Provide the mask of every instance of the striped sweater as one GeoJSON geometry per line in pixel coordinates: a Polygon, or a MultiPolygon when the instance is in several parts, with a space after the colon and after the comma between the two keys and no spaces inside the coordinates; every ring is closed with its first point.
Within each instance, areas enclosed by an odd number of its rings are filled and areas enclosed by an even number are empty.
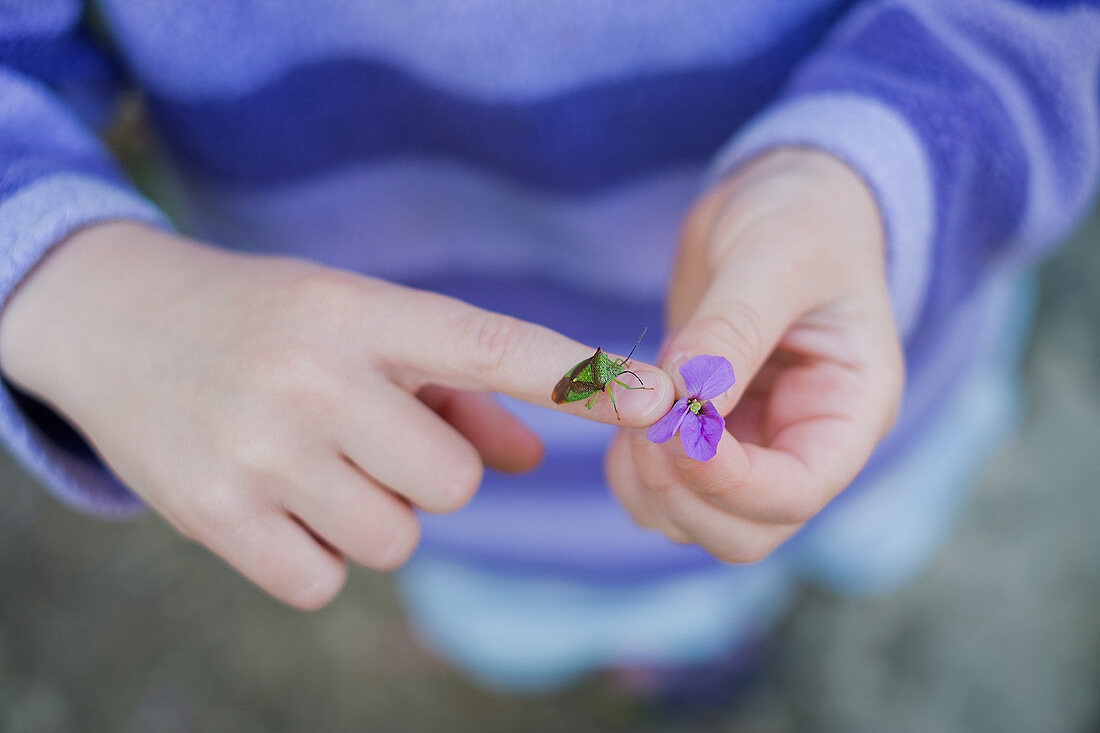
{"type": "MultiPolygon", "coordinates": [[[[1069,232],[1088,207],[1100,163],[1100,11],[1097,3],[1066,0],[806,0],[767,3],[743,0],[524,3],[513,0],[365,2],[358,0],[100,0],[91,34],[87,9],[74,0],[20,0],[0,6],[0,304],[50,247],[82,225],[124,217],[170,227],[159,207],[136,192],[94,136],[120,88],[140,88],[179,193],[172,225],[211,242],[246,251],[287,253],[434,290],[550,326],[581,341],[620,352],[648,324],[648,360],[660,339],[661,303],[679,220],[701,190],[759,152],[784,144],[819,147],[846,161],[871,187],[885,223],[892,304],[906,348],[908,381],[900,422],[843,500],[858,500],[859,483],[883,469],[928,425],[972,360],[974,338],[990,316],[979,294],[994,274],[1036,259],[1069,232]]],[[[633,527],[602,485],[601,456],[611,428],[521,405],[513,405],[548,442],[547,461],[522,478],[489,475],[474,502],[455,515],[425,517],[426,548],[500,565],[615,573],[670,571],[711,562],[698,548],[678,547],[633,527]]],[[[25,465],[66,502],[98,514],[124,515],[140,506],[79,437],[50,411],[4,384],[0,392],[0,436],[25,465]]]]}

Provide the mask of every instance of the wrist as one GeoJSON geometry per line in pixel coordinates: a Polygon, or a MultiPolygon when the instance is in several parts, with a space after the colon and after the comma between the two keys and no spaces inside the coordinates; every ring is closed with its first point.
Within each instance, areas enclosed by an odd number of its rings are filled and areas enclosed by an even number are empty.
{"type": "Polygon", "coordinates": [[[14,384],[56,406],[75,385],[77,376],[95,363],[94,355],[118,350],[121,345],[116,340],[119,326],[136,310],[142,309],[142,296],[164,288],[168,253],[187,241],[144,224],[128,221],[111,221],[82,229],[55,246],[22,281],[0,312],[0,372],[14,384]]]}

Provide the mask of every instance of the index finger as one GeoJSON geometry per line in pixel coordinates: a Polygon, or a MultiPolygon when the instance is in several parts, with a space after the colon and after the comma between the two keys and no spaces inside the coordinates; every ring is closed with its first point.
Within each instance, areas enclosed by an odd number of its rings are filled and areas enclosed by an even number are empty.
{"type": "MultiPolygon", "coordinates": [[[[557,383],[580,362],[593,356],[596,350],[543,326],[476,307],[450,297],[424,291],[407,290],[408,306],[396,313],[391,335],[378,349],[394,372],[411,369],[424,381],[458,389],[499,392],[536,405],[569,412],[595,421],[627,427],[646,427],[660,418],[673,404],[674,385],[667,374],[655,366],[632,360],[624,366],[636,375],[646,389],[626,388],[640,386],[628,377],[620,377],[621,384],[608,381],[588,410],[586,399],[557,405],[551,396],[557,383]],[[613,390],[614,406],[607,389],[613,390]]],[[[614,363],[621,355],[606,354],[614,363]]]]}

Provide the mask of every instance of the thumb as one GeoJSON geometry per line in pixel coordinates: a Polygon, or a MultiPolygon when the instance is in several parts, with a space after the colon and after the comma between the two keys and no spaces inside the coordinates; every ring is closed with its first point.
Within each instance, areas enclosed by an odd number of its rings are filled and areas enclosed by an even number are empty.
{"type": "Polygon", "coordinates": [[[795,318],[795,305],[781,286],[790,279],[790,274],[762,267],[749,268],[726,267],[715,276],[694,311],[683,325],[667,337],[659,358],[660,367],[675,378],[679,394],[685,394],[678,368],[693,357],[704,354],[726,357],[733,366],[736,381],[731,389],[713,400],[716,409],[724,415],[729,413],[795,318]]]}

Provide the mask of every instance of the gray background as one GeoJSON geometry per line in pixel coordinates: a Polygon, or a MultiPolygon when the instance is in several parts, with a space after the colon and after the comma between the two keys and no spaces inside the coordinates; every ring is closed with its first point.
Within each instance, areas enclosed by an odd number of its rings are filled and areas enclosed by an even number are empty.
{"type": "Polygon", "coordinates": [[[846,600],[808,593],[782,628],[761,681],[736,707],[685,720],[623,698],[601,679],[549,697],[509,698],[478,689],[422,651],[404,625],[387,578],[356,570],[340,599],[317,614],[297,613],[268,599],[206,551],[181,539],[155,517],[134,523],[102,523],[60,507],[7,458],[0,455],[0,731],[113,731],[524,730],[953,731],[1100,731],[1100,290],[1100,214],[1098,210],[1075,239],[1044,267],[1040,315],[1026,364],[1029,404],[1026,422],[990,465],[952,540],[931,572],[903,592],[878,600],[846,600]]]}

